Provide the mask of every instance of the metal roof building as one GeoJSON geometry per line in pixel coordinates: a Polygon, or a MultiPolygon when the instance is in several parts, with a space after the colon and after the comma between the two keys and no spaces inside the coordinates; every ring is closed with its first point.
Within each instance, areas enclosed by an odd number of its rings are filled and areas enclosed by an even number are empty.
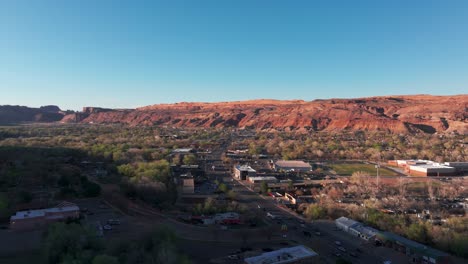
{"type": "Polygon", "coordinates": [[[274,169],[277,171],[281,170],[288,171],[306,172],[312,170],[312,166],[310,164],[303,161],[295,160],[279,160],[274,163],[274,169]]]}
{"type": "Polygon", "coordinates": [[[314,263],[312,259],[318,255],[317,253],[310,249],[302,245],[288,248],[283,248],[278,250],[264,253],[260,255],[244,259],[244,263],[249,264],[275,264],[298,263],[314,263]]]}

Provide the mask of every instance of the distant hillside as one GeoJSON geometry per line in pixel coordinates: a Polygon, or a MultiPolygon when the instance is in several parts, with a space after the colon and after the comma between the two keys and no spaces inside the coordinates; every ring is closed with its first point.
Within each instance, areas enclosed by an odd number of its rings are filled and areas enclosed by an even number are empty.
{"type": "Polygon", "coordinates": [[[54,122],[59,121],[67,114],[61,111],[59,107],[51,105],[38,108],[31,108],[23,106],[18,106],[4,105],[0,107],[0,124],[6,124],[24,122],[54,122]]]}
{"type": "Polygon", "coordinates": [[[468,95],[446,96],[415,95],[413,96],[392,96],[346,99],[315,100],[310,102],[302,101],[258,100],[214,103],[190,103],[162,104],[126,110],[117,110],[97,108],[84,108],[83,112],[65,116],[62,122],[103,123],[122,123],[132,125],[161,125],[175,127],[225,127],[248,128],[263,130],[303,131],[376,130],[404,133],[424,132],[428,133],[456,131],[463,134],[468,134],[468,95]]]}

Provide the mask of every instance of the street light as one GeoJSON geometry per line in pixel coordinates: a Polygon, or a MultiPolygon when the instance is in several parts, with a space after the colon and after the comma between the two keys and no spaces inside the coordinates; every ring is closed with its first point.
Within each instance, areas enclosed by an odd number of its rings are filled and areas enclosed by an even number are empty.
{"type": "Polygon", "coordinates": [[[377,163],[377,165],[375,165],[375,167],[377,171],[377,189],[379,189],[379,173],[380,163],[377,163]]]}

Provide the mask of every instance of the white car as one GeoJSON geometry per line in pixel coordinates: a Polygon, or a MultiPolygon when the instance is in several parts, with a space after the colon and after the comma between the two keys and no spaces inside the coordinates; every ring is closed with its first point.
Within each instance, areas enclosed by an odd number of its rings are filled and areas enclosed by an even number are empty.
{"type": "Polygon", "coordinates": [[[229,254],[228,259],[235,260],[239,259],[239,256],[237,255],[230,255],[229,254]]]}
{"type": "Polygon", "coordinates": [[[105,230],[112,230],[112,226],[110,225],[104,225],[103,228],[105,230]]]}
{"type": "Polygon", "coordinates": [[[335,243],[337,246],[341,246],[342,245],[340,241],[335,241],[335,243]]]}

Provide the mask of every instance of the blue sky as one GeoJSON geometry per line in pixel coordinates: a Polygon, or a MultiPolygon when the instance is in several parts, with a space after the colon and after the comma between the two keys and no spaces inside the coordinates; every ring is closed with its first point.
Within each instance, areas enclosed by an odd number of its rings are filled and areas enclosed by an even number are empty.
{"type": "Polygon", "coordinates": [[[399,94],[468,94],[468,1],[432,1],[428,0],[400,1],[276,1],[272,0],[112,1],[13,0],[0,2],[0,104],[15,104],[33,106],[56,104],[65,109],[79,109],[83,106],[134,107],[160,103],[187,101],[225,101],[263,98],[312,100],[322,98],[336,98],[399,94]]]}

